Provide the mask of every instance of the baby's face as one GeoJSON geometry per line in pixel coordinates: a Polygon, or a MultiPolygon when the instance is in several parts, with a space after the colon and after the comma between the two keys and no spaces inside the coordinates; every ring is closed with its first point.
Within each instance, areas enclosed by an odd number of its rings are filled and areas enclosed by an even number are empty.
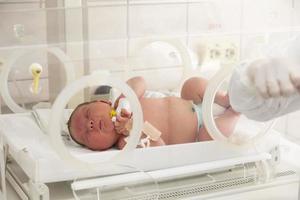
{"type": "Polygon", "coordinates": [[[114,144],[115,144],[119,137],[114,128],[114,125],[111,119],[110,113],[111,109],[111,105],[107,102],[95,101],[81,106],[75,110],[71,118],[70,127],[70,131],[72,132],[72,136],[80,143],[91,149],[96,150],[104,150],[110,148],[114,144]]]}

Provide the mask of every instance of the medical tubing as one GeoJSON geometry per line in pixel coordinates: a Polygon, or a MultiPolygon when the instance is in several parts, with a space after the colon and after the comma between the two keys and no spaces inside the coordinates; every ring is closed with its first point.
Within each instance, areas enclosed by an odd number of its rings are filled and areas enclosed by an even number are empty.
{"type": "Polygon", "coordinates": [[[122,160],[126,160],[126,155],[134,149],[135,149],[139,141],[143,123],[143,116],[141,106],[137,97],[132,89],[125,83],[116,79],[111,78],[108,73],[102,72],[104,73],[95,73],[81,78],[73,82],[65,87],[58,96],[53,105],[51,112],[49,127],[49,136],[53,146],[58,155],[64,160],[65,160],[71,164],[75,164],[76,167],[83,169],[89,168],[90,169],[95,169],[94,167],[100,164],[122,160]],[[74,157],[67,149],[61,137],[61,132],[62,128],[60,122],[62,118],[64,110],[67,105],[69,101],[78,91],[82,90],[88,86],[97,86],[100,85],[108,85],[119,89],[126,97],[130,102],[133,113],[133,125],[127,145],[121,151],[110,158],[104,161],[97,163],[93,163],[93,164],[86,162],[74,157]]]}
{"type": "Polygon", "coordinates": [[[28,51],[22,50],[15,53],[12,56],[8,61],[6,65],[4,65],[2,72],[0,76],[0,90],[3,100],[8,107],[15,113],[21,113],[29,111],[21,107],[14,101],[9,92],[8,85],[8,80],[9,72],[16,62],[21,57],[25,56],[31,52],[44,50],[48,53],[50,53],[60,60],[64,67],[66,75],[67,80],[67,84],[68,83],[75,79],[74,67],[69,57],[60,49],[56,47],[51,47],[47,48],[41,48],[43,49],[38,48],[34,48],[28,51]]]}

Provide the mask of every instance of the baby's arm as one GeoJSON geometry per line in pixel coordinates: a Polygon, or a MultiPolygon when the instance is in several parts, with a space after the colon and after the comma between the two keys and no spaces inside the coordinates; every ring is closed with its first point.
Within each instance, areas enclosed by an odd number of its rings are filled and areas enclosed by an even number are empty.
{"type": "MultiPolygon", "coordinates": [[[[128,84],[128,85],[135,93],[139,99],[142,98],[145,92],[146,88],[146,83],[143,77],[139,76],[129,79],[126,83],[128,84]]],[[[117,108],[119,100],[124,97],[125,97],[122,93],[117,99],[115,102],[114,107],[115,108],[117,108]]]]}
{"type": "MultiPolygon", "coordinates": [[[[234,111],[230,108],[227,108],[224,113],[218,116],[219,117],[215,119],[216,126],[225,137],[229,137],[232,133],[235,127],[236,123],[239,118],[240,114],[234,111]]],[[[199,140],[201,141],[212,140],[212,139],[207,131],[205,127],[201,127],[199,131],[199,140]]]]}
{"type": "Polygon", "coordinates": [[[133,90],[136,94],[138,98],[144,97],[142,96],[144,95],[146,88],[146,83],[143,77],[137,76],[139,77],[134,77],[128,80],[127,83],[133,90]]]}
{"type": "MultiPolygon", "coordinates": [[[[129,134],[129,131],[132,125],[131,115],[132,114],[127,111],[123,109],[122,108],[121,115],[119,116],[117,116],[117,120],[115,123],[115,127],[116,131],[120,134],[127,135],[129,134]]],[[[145,81],[142,77],[138,76],[140,77],[134,77],[128,80],[127,83],[133,90],[139,99],[143,97],[144,94],[146,89],[146,85],[145,81]]],[[[122,93],[115,102],[114,106],[115,110],[118,106],[119,102],[120,99],[124,97],[124,96],[122,93]]]]}
{"type": "Polygon", "coordinates": [[[128,136],[130,131],[132,127],[133,121],[131,117],[131,113],[130,113],[124,109],[122,109],[121,114],[121,116],[117,116],[116,119],[117,119],[115,123],[114,122],[115,128],[116,132],[123,135],[128,136]]]}

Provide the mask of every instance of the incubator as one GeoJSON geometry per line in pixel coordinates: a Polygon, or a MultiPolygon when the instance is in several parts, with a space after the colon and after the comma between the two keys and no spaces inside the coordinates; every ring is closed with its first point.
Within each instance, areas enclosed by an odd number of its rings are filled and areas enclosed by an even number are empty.
{"type": "MultiPolygon", "coordinates": [[[[217,61],[206,55],[197,55],[189,46],[182,36],[144,35],[140,38],[130,34],[131,26],[128,22],[125,31],[116,36],[111,33],[103,33],[101,40],[96,39],[91,27],[86,27],[91,13],[99,11],[105,12],[102,8],[111,7],[126,13],[120,18],[130,20],[129,11],[145,4],[139,1],[131,3],[123,1],[112,5],[104,1],[98,5],[86,5],[78,7],[35,8],[0,11],[0,16],[12,19],[0,23],[1,30],[11,30],[15,34],[0,35],[0,56],[1,64],[0,87],[2,111],[0,118],[0,179],[1,199],[11,199],[8,188],[13,188],[20,199],[41,200],[94,199],[161,200],[174,199],[291,199],[298,200],[299,180],[297,169],[293,166],[299,147],[285,139],[280,132],[272,128],[276,121],[256,122],[240,114],[234,125],[234,129],[227,134],[218,127],[218,119],[227,109],[214,104],[216,94],[227,90],[228,80],[238,60],[238,55],[228,56],[228,48],[223,56],[218,56],[217,61]],[[171,96],[180,97],[180,91],[185,81],[191,77],[197,76],[209,79],[202,103],[202,122],[212,140],[151,147],[145,145],[140,148],[135,148],[141,141],[141,132],[150,131],[148,140],[163,134],[150,123],[145,122],[141,103],[133,90],[126,84],[126,80],[135,76],[143,76],[148,86],[143,98],[162,98],[171,96]],[[93,151],[78,144],[71,137],[67,125],[74,108],[81,103],[100,98],[114,102],[122,93],[129,102],[133,123],[127,143],[122,150],[113,147],[105,151],[93,151]],[[44,19],[35,25],[34,30],[46,31],[41,36],[26,26],[30,23],[21,17],[29,13],[33,19],[44,19]],[[98,86],[111,86],[110,92],[96,94],[98,86]],[[74,24],[74,19],[79,19],[78,24],[74,24]]],[[[211,27],[220,27],[218,19],[214,18],[211,27]]],[[[215,5],[205,2],[206,8],[215,5]]],[[[230,51],[237,47],[230,44],[230,51]]],[[[179,4],[185,6],[190,4],[179,4]]]]}

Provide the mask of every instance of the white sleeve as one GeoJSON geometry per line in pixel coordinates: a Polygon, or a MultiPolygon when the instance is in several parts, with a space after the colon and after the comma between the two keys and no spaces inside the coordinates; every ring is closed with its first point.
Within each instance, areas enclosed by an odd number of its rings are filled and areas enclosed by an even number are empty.
{"type": "Polygon", "coordinates": [[[264,99],[248,84],[246,80],[243,80],[246,75],[244,74],[246,63],[244,63],[237,68],[232,76],[229,86],[229,92],[228,90],[229,95],[230,103],[232,107],[235,111],[239,112],[247,116],[248,118],[259,121],[266,121],[280,116],[293,111],[300,109],[300,95],[295,95],[288,98],[283,97],[277,98],[264,99]]]}
{"type": "MultiPolygon", "coordinates": [[[[272,98],[266,99],[262,98],[255,90],[251,85],[246,75],[246,70],[250,63],[251,62],[246,62],[239,65],[235,70],[231,78],[228,91],[229,95],[230,103],[232,107],[235,111],[239,112],[247,116],[248,118],[259,121],[266,121],[280,116],[300,109],[300,95],[296,94],[287,98],[287,97],[272,98]]],[[[284,53],[289,59],[293,59],[300,67],[300,35],[297,38],[286,43],[283,49],[284,53]]],[[[282,54],[278,56],[282,56],[282,54]]]]}

